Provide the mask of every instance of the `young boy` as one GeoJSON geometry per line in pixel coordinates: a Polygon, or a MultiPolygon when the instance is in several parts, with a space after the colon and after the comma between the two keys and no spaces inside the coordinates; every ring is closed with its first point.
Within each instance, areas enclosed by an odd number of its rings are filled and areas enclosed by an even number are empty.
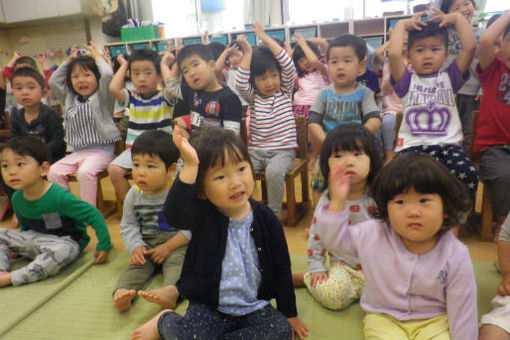
{"type": "Polygon", "coordinates": [[[175,123],[189,131],[194,129],[212,127],[222,127],[233,131],[239,135],[242,109],[241,103],[238,97],[230,88],[221,86],[217,80],[215,73],[215,61],[211,50],[208,46],[200,44],[194,44],[183,47],[177,57],[177,65],[171,69],[165,68],[161,69],[167,90],[175,96],[183,99],[189,110],[189,114],[178,117],[175,123]],[[192,90],[185,93],[181,93],[179,72],[192,90]]]}
{"type": "Polygon", "coordinates": [[[113,77],[109,87],[110,92],[119,102],[124,103],[125,114],[129,119],[125,144],[127,148],[108,165],[109,176],[115,189],[117,198],[123,201],[130,188],[130,184],[126,178],[126,174],[132,167],[131,148],[136,138],[147,130],[162,130],[171,134],[172,130],[172,123],[174,99],[165,92],[160,91],[158,87],[162,81],[161,70],[162,62],[156,51],[146,50],[136,50],[130,57],[128,63],[123,56],[119,56],[120,67],[113,77]],[[127,72],[135,88],[134,92],[124,88],[124,82],[127,72]]]}
{"type": "Polygon", "coordinates": [[[474,143],[474,152],[480,152],[480,178],[489,187],[494,216],[497,230],[510,211],[510,195],[508,191],[510,184],[510,71],[510,12],[507,11],[487,29],[480,39],[479,62],[477,69],[482,86],[483,93],[477,125],[476,139],[474,143]],[[500,46],[500,53],[495,51],[500,46]]]}
{"type": "Polygon", "coordinates": [[[329,74],[333,84],[323,89],[317,96],[314,103],[310,109],[309,134],[312,147],[312,155],[309,168],[313,168],[312,185],[314,192],[314,202],[317,202],[319,196],[323,189],[323,179],[318,164],[318,156],[326,134],[340,124],[358,123],[363,125],[374,134],[380,126],[379,110],[375,102],[374,96],[371,90],[356,81],[357,77],[363,74],[366,68],[366,44],[362,39],[353,35],[347,34],[335,38],[330,44],[327,51],[327,58],[329,74]]]}
{"type": "Polygon", "coordinates": [[[94,256],[96,265],[105,262],[112,247],[106,224],[100,212],[89,204],[76,198],[68,191],[46,180],[50,165],[50,151],[42,141],[31,135],[12,138],[0,148],[0,162],[2,176],[6,184],[16,191],[12,197],[13,208],[20,225],[21,231],[0,228],[0,288],[11,284],[17,286],[46,279],[48,277],[54,275],[62,268],[75,260],[90,241],[85,226],[90,225],[94,230],[99,241],[94,256]],[[11,250],[34,260],[23,268],[9,272],[11,250]]]}
{"type": "Polygon", "coordinates": [[[41,103],[41,99],[45,96],[46,92],[44,84],[44,79],[40,73],[32,68],[24,67],[16,70],[11,78],[11,83],[13,90],[13,95],[18,104],[22,106],[22,109],[14,110],[11,116],[11,132],[13,136],[32,135],[36,136],[42,140],[49,148],[51,153],[51,163],[55,162],[64,156],[66,151],[66,145],[64,139],[63,119],[55,110],[41,103]]]}
{"type": "Polygon", "coordinates": [[[455,95],[469,77],[469,68],[474,56],[476,47],[473,32],[469,23],[460,13],[454,12],[445,14],[433,9],[434,14],[430,21],[424,22],[419,19],[427,12],[416,13],[412,18],[399,21],[393,30],[388,54],[392,83],[396,93],[402,100],[404,110],[402,123],[398,135],[395,152],[419,152],[428,153],[442,163],[467,186],[474,200],[476,193],[478,178],[476,170],[471,161],[465,153],[461,144],[463,139],[462,128],[455,100],[455,95]],[[448,51],[446,26],[453,25],[459,34],[463,48],[457,56],[456,60],[443,70],[440,69],[446,61],[448,51]],[[408,59],[414,72],[409,71],[402,58],[402,52],[406,31],[408,32],[408,59]]]}
{"type": "MultiPolygon", "coordinates": [[[[126,248],[131,255],[130,260],[130,266],[121,276],[115,289],[113,298],[115,308],[122,312],[127,311],[131,306],[131,302],[135,295],[151,277],[156,267],[161,266],[165,286],[174,285],[180,276],[181,269],[188,242],[191,237],[190,231],[181,231],[171,227],[164,221],[161,211],[176,172],[179,153],[172,140],[171,135],[162,131],[153,130],[145,132],[137,138],[132,149],[133,171],[133,178],[135,185],[129,191],[125,199],[121,227],[121,232],[126,248]]],[[[165,301],[165,308],[175,308],[176,301],[178,296],[176,289],[171,290],[172,294],[164,297],[159,293],[164,291],[160,289],[152,292],[145,292],[139,291],[140,295],[152,302],[165,301]]]]}

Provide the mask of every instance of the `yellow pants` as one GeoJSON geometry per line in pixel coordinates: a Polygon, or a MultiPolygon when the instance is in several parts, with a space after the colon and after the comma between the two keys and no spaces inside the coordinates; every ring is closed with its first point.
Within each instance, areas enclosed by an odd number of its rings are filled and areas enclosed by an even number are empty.
{"type": "Polygon", "coordinates": [[[448,340],[452,339],[450,337],[448,319],[446,315],[439,316],[431,319],[400,321],[386,314],[370,313],[364,317],[364,326],[365,340],[448,340]]]}

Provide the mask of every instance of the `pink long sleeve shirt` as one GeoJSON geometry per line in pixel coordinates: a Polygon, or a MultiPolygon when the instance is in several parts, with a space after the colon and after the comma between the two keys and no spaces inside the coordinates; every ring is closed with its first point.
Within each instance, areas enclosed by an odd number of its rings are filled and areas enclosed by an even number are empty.
{"type": "Polygon", "coordinates": [[[385,313],[400,321],[409,320],[428,319],[443,315],[448,315],[451,340],[477,340],[478,334],[477,293],[474,272],[468,249],[450,232],[443,234],[433,249],[426,254],[418,255],[409,251],[403,243],[399,235],[385,222],[378,220],[368,220],[354,226],[348,226],[349,213],[345,210],[337,213],[327,212],[327,206],[317,213],[318,232],[326,247],[333,252],[347,252],[359,258],[365,275],[365,286],[361,300],[361,306],[367,313],[385,313]]]}

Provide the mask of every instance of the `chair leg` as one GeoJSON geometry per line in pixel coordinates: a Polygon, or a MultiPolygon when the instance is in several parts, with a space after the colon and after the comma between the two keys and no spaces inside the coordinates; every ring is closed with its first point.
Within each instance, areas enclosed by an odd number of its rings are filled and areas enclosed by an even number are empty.
{"type": "Polygon", "coordinates": [[[493,236],[492,234],[493,218],[493,214],[490,193],[488,186],[484,182],[483,186],[482,199],[482,226],[481,235],[482,241],[492,241],[493,236]]]}
{"type": "Polygon", "coordinates": [[[267,185],[267,181],[266,183],[265,179],[261,179],[261,181],[262,201],[266,204],[268,204],[268,198],[267,185]]]}
{"type": "Polygon", "coordinates": [[[308,171],[306,168],[300,175],[301,179],[302,193],[302,198],[303,206],[307,206],[309,204],[310,200],[310,195],[309,191],[310,189],[309,184],[308,171]]]}
{"type": "Polygon", "coordinates": [[[286,192],[287,206],[287,210],[288,216],[287,223],[292,226],[296,226],[297,224],[297,212],[295,192],[295,187],[294,178],[296,177],[286,176],[286,192]]]}

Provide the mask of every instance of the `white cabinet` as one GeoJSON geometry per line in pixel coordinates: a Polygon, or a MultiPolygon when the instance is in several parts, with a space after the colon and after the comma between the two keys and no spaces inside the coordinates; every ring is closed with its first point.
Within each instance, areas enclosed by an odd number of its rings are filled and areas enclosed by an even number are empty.
{"type": "Polygon", "coordinates": [[[34,4],[34,0],[2,0],[3,9],[6,23],[11,23],[25,21],[33,20],[37,17],[37,13],[36,8],[34,4]]]}
{"type": "Polygon", "coordinates": [[[33,0],[36,10],[37,15],[37,19],[50,18],[59,16],[59,13],[57,4],[57,0],[33,0]]]}
{"type": "Polygon", "coordinates": [[[82,13],[81,5],[80,0],[57,0],[57,4],[59,16],[63,16],[79,14],[82,13]]]}

